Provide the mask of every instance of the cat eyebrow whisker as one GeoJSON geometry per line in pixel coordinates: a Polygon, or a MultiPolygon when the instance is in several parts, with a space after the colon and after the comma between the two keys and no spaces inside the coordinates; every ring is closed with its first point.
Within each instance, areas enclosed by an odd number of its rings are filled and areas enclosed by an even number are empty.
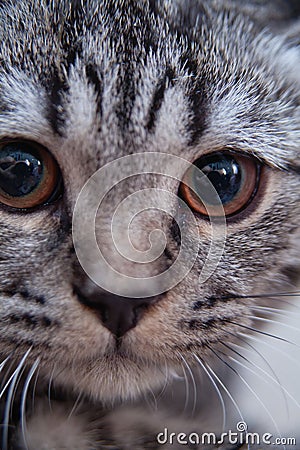
{"type": "Polygon", "coordinates": [[[219,398],[221,404],[223,420],[222,425],[222,429],[223,433],[225,431],[227,415],[226,412],[226,408],[223,396],[218,386],[210,373],[201,359],[196,354],[192,354],[200,366],[204,371],[208,377],[212,384],[219,398]]]}

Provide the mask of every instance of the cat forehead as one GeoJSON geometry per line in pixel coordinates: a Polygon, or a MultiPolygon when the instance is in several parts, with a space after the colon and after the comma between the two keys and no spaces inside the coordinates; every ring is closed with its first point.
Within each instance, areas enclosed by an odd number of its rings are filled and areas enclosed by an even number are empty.
{"type": "Polygon", "coordinates": [[[1,78],[1,100],[3,104],[0,126],[2,136],[19,133],[28,138],[40,138],[54,133],[81,142],[94,140],[113,157],[135,151],[140,151],[147,139],[156,144],[155,150],[179,152],[184,148],[198,144],[201,137],[203,147],[214,148],[228,146],[245,149],[263,155],[274,165],[284,165],[288,159],[293,161],[298,157],[299,135],[296,122],[286,123],[292,107],[288,98],[277,94],[293,87],[282,85],[273,60],[283,49],[263,36],[251,46],[251,26],[246,26],[241,19],[230,20],[231,32],[228,33],[229,22],[224,16],[206,12],[207,23],[203,22],[203,9],[199,13],[202,18],[198,32],[190,36],[173,27],[171,16],[180,15],[180,2],[149,2],[145,1],[127,2],[63,2],[59,5],[52,1],[48,7],[43,1],[19,2],[18,8],[9,9],[9,1],[2,11],[11,37],[2,48],[2,59],[5,63],[1,78]],[[257,65],[255,59],[255,47],[261,47],[261,66],[257,65]],[[232,27],[237,32],[239,47],[231,41],[232,27]],[[162,13],[165,7],[169,21],[162,13]],[[281,126],[288,131],[284,136],[281,126]],[[257,130],[253,136],[253,125],[257,130]],[[17,25],[22,20],[22,27],[17,25]]]}

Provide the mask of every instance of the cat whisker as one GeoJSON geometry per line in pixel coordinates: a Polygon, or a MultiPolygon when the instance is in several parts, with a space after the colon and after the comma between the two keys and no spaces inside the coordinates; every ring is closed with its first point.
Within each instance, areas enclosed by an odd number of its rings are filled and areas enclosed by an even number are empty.
{"type": "Polygon", "coordinates": [[[257,342],[257,343],[262,344],[266,346],[274,351],[281,353],[283,355],[299,367],[300,367],[300,362],[294,358],[289,355],[288,353],[273,345],[263,340],[261,340],[251,335],[247,335],[243,333],[237,333],[238,336],[242,336],[243,338],[257,342]]]}
{"type": "Polygon", "coordinates": [[[205,365],[211,374],[219,384],[227,395],[230,400],[234,406],[239,416],[244,423],[245,421],[245,420],[242,413],[240,408],[238,404],[229,390],[218,376],[215,371],[211,368],[209,364],[206,361],[205,365]]]}
{"type": "Polygon", "coordinates": [[[224,319],[224,321],[232,324],[239,327],[268,337],[290,344],[294,346],[299,347],[296,343],[293,342],[274,334],[269,333],[255,328],[253,327],[238,323],[234,321],[228,319],[224,319]]]}
{"type": "Polygon", "coordinates": [[[283,326],[288,329],[299,332],[300,331],[299,328],[286,324],[284,322],[266,318],[264,317],[257,317],[259,316],[245,314],[244,317],[248,317],[252,319],[252,320],[259,321],[267,323],[272,324],[283,326]]]}
{"type": "Polygon", "coordinates": [[[163,385],[160,391],[157,395],[157,400],[159,401],[163,395],[169,383],[170,377],[169,369],[168,368],[167,362],[165,359],[165,370],[164,372],[165,376],[165,380],[163,385]]]}
{"type": "Polygon", "coordinates": [[[281,309],[269,307],[261,306],[251,306],[251,310],[259,312],[263,312],[265,314],[270,314],[279,315],[283,317],[296,316],[300,316],[300,313],[296,313],[293,311],[289,311],[285,309],[281,309]]]}
{"type": "MultiPolygon", "coordinates": [[[[242,382],[246,387],[252,394],[263,408],[271,420],[280,438],[282,438],[282,435],[276,422],[273,416],[262,400],[260,398],[258,395],[243,376],[233,367],[221,357],[219,353],[212,348],[210,346],[210,349],[220,361],[228,367],[242,382]]],[[[285,444],[281,447],[285,450],[286,450],[285,444]]],[[[228,356],[224,354],[225,357],[229,357],[228,356]]]]}
{"type": "Polygon", "coordinates": [[[185,358],[181,355],[180,356],[183,361],[183,362],[187,369],[191,379],[193,387],[193,391],[194,395],[193,401],[192,414],[191,412],[192,417],[194,416],[196,408],[197,400],[197,387],[194,376],[192,370],[189,365],[185,358]]]}
{"type": "Polygon", "coordinates": [[[9,378],[5,385],[2,389],[0,395],[0,399],[1,399],[10,384],[16,373],[16,372],[19,373],[23,365],[31,350],[31,347],[25,354],[21,360],[17,367],[9,378]]]}
{"type": "MultiPolygon", "coordinates": [[[[239,339],[247,346],[250,348],[248,349],[244,346],[239,345],[233,342],[231,343],[231,347],[227,344],[223,343],[226,347],[235,352],[232,348],[232,346],[238,348],[243,351],[253,352],[257,354],[267,366],[274,377],[278,382],[279,386],[280,386],[282,395],[285,402],[285,405],[288,412],[288,406],[286,396],[283,389],[279,379],[270,363],[269,362],[263,355],[260,351],[248,342],[247,339],[244,339],[240,337],[239,339]]],[[[241,354],[238,352],[236,353],[244,359],[245,357],[241,354]]],[[[235,337],[236,336],[232,333],[227,332],[230,334],[235,337]]],[[[252,361],[249,362],[252,364],[252,361]]]]}
{"type": "MultiPolygon", "coordinates": [[[[299,403],[286,388],[266,371],[256,364],[252,362],[248,361],[249,365],[250,364],[261,372],[266,376],[274,383],[281,388],[284,392],[293,402],[300,410],[300,405],[299,403]]],[[[227,357],[234,362],[252,373],[257,377],[264,381],[267,384],[267,380],[261,375],[260,375],[252,369],[241,362],[231,356],[228,355],[227,357]]]]}
{"type": "Polygon", "coordinates": [[[14,395],[15,389],[18,383],[19,377],[24,366],[26,360],[31,350],[31,347],[25,354],[19,363],[17,367],[2,390],[0,397],[1,398],[8,387],[10,385],[5,405],[4,416],[3,426],[2,443],[2,450],[7,450],[8,446],[8,430],[9,416],[12,404],[12,400],[14,395]]]}
{"type": "Polygon", "coordinates": [[[267,293],[250,295],[240,294],[229,293],[229,294],[217,296],[213,296],[214,298],[222,300],[231,299],[251,299],[268,298],[289,297],[294,298],[292,297],[297,297],[300,295],[300,291],[290,291],[292,292],[287,292],[267,293]]]}
{"type": "Polygon", "coordinates": [[[258,299],[272,299],[277,302],[287,305],[296,309],[300,309],[300,306],[294,303],[287,301],[286,298],[296,298],[300,296],[300,291],[294,291],[290,292],[270,293],[257,294],[253,295],[237,294],[232,293],[220,296],[212,296],[211,299],[216,300],[220,300],[243,299],[247,300],[258,299]]]}
{"type": "Polygon", "coordinates": [[[56,368],[55,364],[52,369],[48,384],[48,403],[50,412],[52,412],[51,396],[52,382],[53,384],[54,373],[56,368]]]}
{"type": "MultiPolygon", "coordinates": [[[[1,386],[0,390],[2,393],[2,390],[6,384],[8,380],[11,376],[11,372],[14,368],[16,364],[16,363],[15,359],[10,359],[10,362],[6,368],[5,374],[3,374],[1,381],[1,386]]],[[[0,394],[0,400],[1,398],[1,392],[0,394]]]]}
{"type": "Polygon", "coordinates": [[[196,354],[192,354],[200,366],[204,371],[208,377],[212,384],[219,398],[221,404],[223,421],[222,424],[222,429],[223,433],[225,431],[227,415],[226,414],[226,409],[224,399],[221,392],[212,376],[208,370],[205,366],[202,360],[196,354]]]}
{"type": "Polygon", "coordinates": [[[35,378],[33,387],[32,392],[32,410],[34,410],[35,406],[35,397],[37,384],[40,371],[40,367],[37,368],[37,369],[35,378]]]}
{"type": "Polygon", "coordinates": [[[187,410],[189,402],[190,395],[189,384],[188,378],[184,367],[182,364],[183,375],[184,373],[185,389],[185,402],[183,410],[183,414],[185,414],[187,410]]]}
{"type": "Polygon", "coordinates": [[[156,396],[152,388],[149,385],[149,392],[151,396],[153,401],[151,402],[146,394],[144,397],[151,410],[157,411],[158,409],[158,405],[156,396]]]}
{"type": "Polygon", "coordinates": [[[0,372],[1,372],[8,361],[10,359],[11,355],[9,355],[5,360],[4,359],[0,365],[0,372]]]}
{"type": "Polygon", "coordinates": [[[34,374],[38,367],[40,362],[40,361],[39,357],[34,363],[31,368],[25,381],[25,382],[21,397],[21,405],[20,409],[21,421],[21,428],[23,440],[23,444],[25,445],[25,449],[28,450],[28,448],[26,436],[27,432],[26,417],[26,400],[29,387],[31,381],[34,375],[34,374]]]}
{"type": "Polygon", "coordinates": [[[82,393],[80,392],[77,397],[71,410],[67,418],[67,421],[69,421],[72,417],[74,414],[76,410],[80,405],[82,398],[82,393]]]}

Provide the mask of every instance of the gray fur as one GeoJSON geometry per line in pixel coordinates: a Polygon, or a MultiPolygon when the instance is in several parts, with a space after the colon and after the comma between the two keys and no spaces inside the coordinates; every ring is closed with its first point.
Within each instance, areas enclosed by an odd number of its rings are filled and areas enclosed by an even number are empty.
{"type": "MultiPolygon", "coordinates": [[[[27,370],[40,358],[35,409],[28,402],[27,445],[30,450],[67,448],[85,450],[106,448],[131,449],[156,448],[154,435],[167,423],[182,431],[193,429],[195,421],[169,417],[175,408],[166,401],[163,411],[150,418],[145,406],[110,408],[111,404],[140,398],[147,392],[159,388],[174,370],[179,370],[184,360],[195,366],[195,355],[215,366],[218,373],[225,369],[212,352],[225,351],[221,343],[234,341],[233,335],[251,326],[255,305],[283,306],[276,298],[254,299],[252,295],[290,291],[295,287],[294,275],[299,272],[300,112],[300,53],[297,44],[299,27],[297,2],[290,2],[290,9],[282,2],[258,2],[208,1],[89,0],[85,2],[32,0],[15,2],[3,0],[0,4],[0,138],[28,139],[44,145],[56,158],[63,174],[65,189],[64,197],[57,203],[29,213],[0,208],[0,322],[1,326],[0,349],[2,361],[10,355],[16,365],[31,348],[26,361],[27,370]],[[189,275],[149,310],[138,325],[126,335],[118,352],[113,337],[94,314],[80,304],[72,289],[81,276],[72,247],[71,225],[73,208],[80,189],[93,173],[108,162],[131,153],[150,151],[174,154],[192,162],[203,154],[229,149],[257,157],[264,163],[263,186],[250,208],[228,222],[226,246],[222,259],[211,278],[199,287],[197,281],[209,244],[207,222],[197,217],[201,240],[198,260],[189,275]],[[50,379],[53,390],[60,389],[51,413],[48,406],[47,389],[50,379]],[[65,427],[58,426],[69,413],[79,393],[82,401],[65,427]],[[165,85],[161,103],[154,107],[155,94],[163,81],[165,85]],[[122,428],[128,419],[127,433],[122,428]]],[[[127,195],[141,188],[134,177],[114,193],[106,207],[108,224],[115,205],[127,195]]],[[[201,401],[199,431],[214,423],[214,401],[206,400],[199,386],[201,401]]],[[[167,237],[168,253],[174,258],[179,251],[169,219],[164,218],[161,223],[167,237]]],[[[10,448],[26,448],[18,420],[13,417],[10,448]]],[[[163,256],[150,268],[153,274],[168,267],[169,259],[163,256]]],[[[167,188],[151,176],[142,187],[167,188]]],[[[142,223],[144,235],[148,235],[153,224],[150,220],[142,223]]],[[[108,246],[107,253],[114,260],[113,250],[108,246]]],[[[177,406],[185,402],[178,393],[177,406]]],[[[177,193],[178,185],[172,185],[173,192],[177,193]]]]}

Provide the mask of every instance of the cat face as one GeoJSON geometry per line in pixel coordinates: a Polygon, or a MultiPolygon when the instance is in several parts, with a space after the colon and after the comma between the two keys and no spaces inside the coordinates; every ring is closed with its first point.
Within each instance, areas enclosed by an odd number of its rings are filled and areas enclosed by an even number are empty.
{"type": "MultiPolygon", "coordinates": [[[[203,3],[192,29],[180,4],[137,2],[91,2],[83,8],[70,1],[55,6],[37,2],[1,5],[2,33],[0,91],[1,105],[0,126],[3,172],[17,151],[21,152],[31,168],[41,163],[48,179],[32,178],[23,173],[20,186],[9,187],[10,201],[2,192],[0,245],[1,327],[0,348],[3,358],[12,355],[17,362],[26,354],[26,364],[31,365],[38,361],[41,374],[65,386],[101,399],[126,398],[164,380],[167,368],[212,357],[220,344],[252,326],[254,296],[291,289],[291,276],[299,269],[299,87],[294,66],[300,66],[300,56],[282,38],[259,32],[255,25],[232,12],[225,13],[203,3]],[[178,256],[183,238],[187,241],[187,255],[196,259],[185,277],[169,289],[139,292],[139,299],[128,298],[125,284],[123,300],[114,294],[118,287],[118,278],[109,281],[113,293],[107,293],[90,280],[78,262],[72,236],[72,218],[79,192],[95,172],[122,157],[137,154],[139,158],[112,167],[102,183],[135,171],[108,192],[96,217],[95,232],[98,243],[110,265],[130,277],[152,277],[170,268],[178,256]],[[218,191],[221,197],[229,196],[223,203],[226,219],[226,240],[217,264],[205,283],[199,283],[199,276],[207,259],[211,242],[211,226],[199,201],[180,181],[194,174],[181,169],[177,179],[164,176],[174,162],[178,157],[205,170],[221,170],[224,176],[218,191]],[[113,214],[122,201],[143,189],[153,189],[145,198],[171,205],[172,215],[147,209],[132,222],[131,231],[134,246],[142,252],[149,248],[148,238],[153,228],[163,230],[166,248],[151,264],[135,263],[119,256],[110,235],[113,214]],[[149,173],[149,152],[166,163],[159,171],[149,173]],[[189,206],[196,224],[193,228],[179,205],[182,200],[189,206]],[[114,329],[116,310],[125,321],[124,330],[114,329]],[[170,200],[163,199],[160,190],[171,192],[170,200]],[[19,192],[29,182],[29,196],[19,192]],[[224,174],[226,167],[231,175],[228,180],[224,174]],[[228,190],[233,179],[233,192],[228,190]]],[[[125,209],[118,220],[115,237],[121,245],[127,228],[121,226],[125,209]]],[[[107,277],[96,267],[93,274],[100,280],[107,277]]],[[[84,232],[85,216],[75,217],[84,232]]],[[[222,236],[222,227],[216,223],[213,230],[222,236]]],[[[269,306],[277,303],[270,295],[269,306]]],[[[1,190],[8,190],[7,180],[1,190]]]]}

